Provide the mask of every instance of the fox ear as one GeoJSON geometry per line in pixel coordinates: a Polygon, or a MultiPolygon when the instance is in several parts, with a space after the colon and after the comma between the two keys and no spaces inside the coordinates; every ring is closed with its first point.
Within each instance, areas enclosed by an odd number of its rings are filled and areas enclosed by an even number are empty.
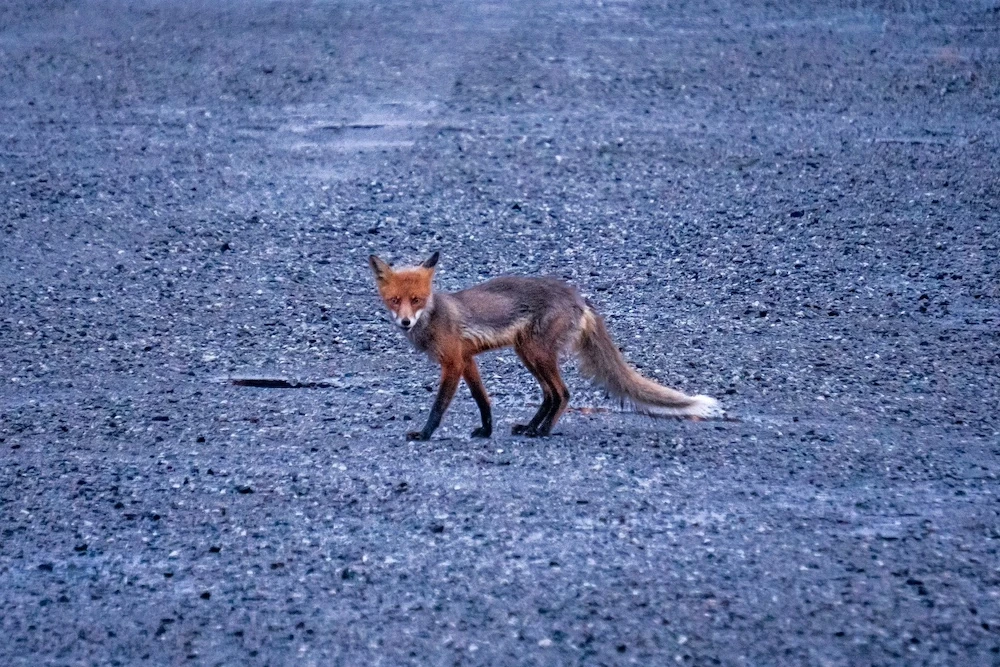
{"type": "Polygon", "coordinates": [[[440,252],[436,251],[420,265],[424,268],[429,269],[433,268],[437,264],[439,257],[440,252]]]}
{"type": "Polygon", "coordinates": [[[392,273],[392,270],[389,264],[374,255],[370,255],[369,260],[369,264],[378,283],[382,283],[386,281],[392,273]]]}

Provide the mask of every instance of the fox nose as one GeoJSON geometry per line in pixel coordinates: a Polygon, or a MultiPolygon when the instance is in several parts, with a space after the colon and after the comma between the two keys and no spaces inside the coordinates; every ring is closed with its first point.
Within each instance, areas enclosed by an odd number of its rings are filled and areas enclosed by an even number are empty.
{"type": "Polygon", "coordinates": [[[410,328],[411,324],[411,320],[408,318],[403,318],[400,322],[400,326],[404,328],[410,328]]]}

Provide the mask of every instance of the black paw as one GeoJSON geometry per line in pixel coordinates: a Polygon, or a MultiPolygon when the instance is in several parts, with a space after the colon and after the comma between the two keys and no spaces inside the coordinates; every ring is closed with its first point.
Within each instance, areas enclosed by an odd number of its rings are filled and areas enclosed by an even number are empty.
{"type": "Polygon", "coordinates": [[[492,427],[480,427],[471,432],[471,437],[478,438],[487,438],[491,437],[492,433],[492,427]]]}
{"type": "Polygon", "coordinates": [[[537,428],[528,424],[516,424],[512,426],[511,431],[512,435],[523,435],[529,437],[535,437],[539,435],[537,428]]]}
{"type": "Polygon", "coordinates": [[[429,435],[425,436],[422,432],[416,431],[411,431],[406,434],[406,441],[425,441],[430,439],[429,435]]]}

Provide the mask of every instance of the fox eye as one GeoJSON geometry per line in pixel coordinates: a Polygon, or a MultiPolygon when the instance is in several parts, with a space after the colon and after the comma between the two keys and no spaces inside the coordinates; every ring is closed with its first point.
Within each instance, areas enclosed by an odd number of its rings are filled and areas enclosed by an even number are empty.
{"type": "Polygon", "coordinates": [[[400,301],[401,301],[399,297],[392,297],[390,300],[391,305],[396,306],[400,305],[400,301]]]}
{"type": "Polygon", "coordinates": [[[411,304],[414,305],[418,305],[421,301],[422,300],[418,297],[415,297],[411,298],[411,304]]]}

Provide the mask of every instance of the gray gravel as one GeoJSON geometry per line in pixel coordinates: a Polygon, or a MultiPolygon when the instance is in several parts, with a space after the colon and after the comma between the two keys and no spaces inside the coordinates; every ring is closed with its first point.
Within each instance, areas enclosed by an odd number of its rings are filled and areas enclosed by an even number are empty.
{"type": "Polygon", "coordinates": [[[475,664],[1000,665],[1000,426],[997,381],[1000,364],[1000,7],[995,1],[907,2],[577,2],[206,2],[7,0],[0,5],[0,561],[0,661],[5,665],[475,664]],[[468,439],[477,412],[464,388],[431,442],[407,443],[402,435],[427,416],[438,372],[384,320],[367,270],[368,253],[408,262],[440,249],[439,287],[452,290],[501,273],[550,274],[569,278],[598,305],[630,361],[665,384],[717,396],[740,421],[662,422],[622,412],[569,370],[573,406],[551,438],[535,441],[507,435],[538,403],[536,385],[509,352],[486,356],[480,368],[495,403],[496,435],[487,442],[468,439]],[[235,386],[230,379],[283,379],[288,388],[235,386]]]}

